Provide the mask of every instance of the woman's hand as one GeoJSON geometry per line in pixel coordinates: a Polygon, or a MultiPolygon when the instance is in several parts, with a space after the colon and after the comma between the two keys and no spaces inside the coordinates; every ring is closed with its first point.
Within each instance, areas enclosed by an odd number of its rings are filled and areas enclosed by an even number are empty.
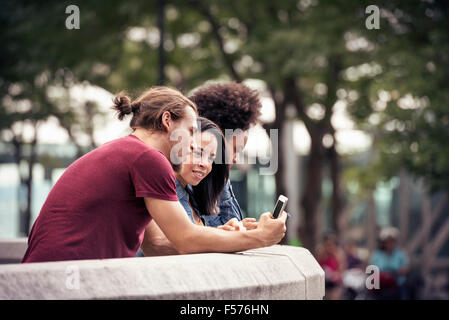
{"type": "Polygon", "coordinates": [[[240,221],[236,218],[233,218],[231,219],[223,225],[222,226],[218,226],[217,229],[219,229],[229,231],[241,231],[246,230],[246,229],[242,222],[240,221]]]}
{"type": "Polygon", "coordinates": [[[246,218],[241,221],[239,221],[235,218],[232,218],[225,224],[216,228],[228,231],[240,231],[256,229],[258,225],[257,219],[253,218],[246,218]]]}
{"type": "Polygon", "coordinates": [[[246,229],[246,230],[250,230],[255,229],[257,228],[258,224],[257,220],[254,218],[246,218],[241,221],[243,225],[246,229]]]}

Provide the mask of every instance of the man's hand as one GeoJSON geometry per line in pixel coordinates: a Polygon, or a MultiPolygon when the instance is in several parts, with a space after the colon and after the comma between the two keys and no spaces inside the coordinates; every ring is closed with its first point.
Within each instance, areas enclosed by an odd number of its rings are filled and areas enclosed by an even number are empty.
{"type": "Polygon", "coordinates": [[[261,237],[265,244],[264,246],[268,246],[276,244],[280,242],[285,235],[286,229],[285,223],[287,218],[287,214],[284,210],[277,219],[274,219],[272,214],[269,212],[263,213],[260,217],[259,222],[257,228],[261,233],[261,237]]]}
{"type": "Polygon", "coordinates": [[[248,226],[252,229],[258,231],[258,238],[263,242],[263,246],[268,246],[276,244],[285,236],[286,228],[285,223],[287,218],[287,214],[284,210],[281,215],[275,220],[270,212],[263,213],[260,218],[258,223],[254,218],[247,218],[239,222],[236,218],[231,219],[225,224],[216,228],[228,231],[236,231],[247,230],[246,226],[248,226]]]}

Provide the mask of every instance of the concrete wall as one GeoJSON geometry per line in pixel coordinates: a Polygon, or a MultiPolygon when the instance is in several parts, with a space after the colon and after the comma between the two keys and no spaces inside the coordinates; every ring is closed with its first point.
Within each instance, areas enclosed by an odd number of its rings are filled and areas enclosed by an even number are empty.
{"type": "MultiPolygon", "coordinates": [[[[310,253],[304,248],[277,245],[270,247],[230,254],[215,253],[159,257],[94,260],[86,260],[22,264],[8,264],[0,265],[0,299],[322,299],[324,295],[324,272],[310,253]]],[[[0,245],[0,256],[6,252],[0,245]]]]}
{"type": "Polygon", "coordinates": [[[27,238],[16,238],[12,239],[0,239],[0,264],[13,263],[20,263],[24,255],[27,248],[27,238]]]}

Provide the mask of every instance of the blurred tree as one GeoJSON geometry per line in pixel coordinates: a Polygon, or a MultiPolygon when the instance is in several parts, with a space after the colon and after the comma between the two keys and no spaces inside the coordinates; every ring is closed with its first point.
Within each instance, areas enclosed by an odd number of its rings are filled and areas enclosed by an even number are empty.
{"type": "Polygon", "coordinates": [[[35,85],[29,86],[25,83],[21,84],[17,82],[9,86],[11,94],[3,96],[1,112],[0,132],[2,140],[11,142],[14,147],[14,158],[18,168],[20,185],[18,191],[20,230],[21,235],[28,235],[30,227],[32,198],[33,174],[33,168],[37,160],[38,128],[41,122],[47,118],[51,105],[47,99],[40,81],[38,80],[35,85]],[[23,159],[27,161],[26,171],[22,165],[23,159]]]}
{"type": "MultiPolygon", "coordinates": [[[[65,12],[65,6],[59,2],[50,3],[43,5],[27,1],[2,1],[2,11],[0,15],[0,26],[2,30],[0,41],[5,44],[0,47],[0,93],[1,109],[0,131],[2,140],[11,142],[15,149],[14,158],[19,170],[20,182],[18,196],[20,227],[21,235],[27,235],[30,229],[33,179],[33,166],[37,162],[38,126],[52,115],[58,118],[62,126],[66,125],[70,136],[71,131],[69,127],[77,123],[92,137],[93,133],[92,124],[92,116],[87,119],[78,119],[75,112],[66,105],[57,105],[48,94],[48,88],[58,85],[62,87],[73,84],[73,74],[64,64],[69,64],[76,68],[80,74],[84,74],[83,65],[85,61],[73,58],[77,51],[70,45],[77,45],[72,40],[62,41],[60,47],[57,38],[63,36],[66,31],[64,22],[65,12]],[[24,159],[27,164],[27,170],[23,170],[22,163],[24,159]]],[[[96,106],[88,102],[84,107],[86,113],[97,113],[96,106]]],[[[99,81],[97,73],[93,72],[90,78],[99,81]]],[[[95,146],[93,139],[91,145],[95,146]]]]}
{"type": "MultiPolygon", "coordinates": [[[[448,202],[449,172],[449,153],[446,146],[449,136],[449,68],[449,3],[445,1],[401,1],[383,1],[377,4],[381,9],[381,26],[379,30],[365,31],[364,35],[374,46],[373,57],[381,70],[365,88],[367,101],[364,108],[356,106],[351,110],[361,127],[375,131],[378,153],[368,170],[375,168],[377,180],[390,178],[401,172],[401,189],[405,188],[407,181],[403,168],[416,179],[423,178],[431,194],[443,193],[433,208],[425,190],[422,198],[422,230],[407,240],[408,224],[403,222],[403,242],[411,253],[419,249],[422,244],[426,269],[430,266],[449,237],[449,219],[437,226],[437,218],[448,202]],[[426,245],[425,235],[430,236],[430,229],[436,234],[426,245]]],[[[399,210],[403,217],[403,221],[407,221],[409,199],[403,196],[399,210]]]]}
{"type": "MultiPolygon", "coordinates": [[[[49,78],[48,85],[56,83],[65,88],[80,81],[87,81],[113,92],[128,89],[134,94],[161,81],[185,91],[192,89],[208,80],[242,80],[250,77],[264,80],[275,103],[275,122],[265,124],[265,129],[277,128],[282,142],[282,123],[291,116],[285,112],[292,105],[297,117],[303,122],[311,138],[311,147],[307,165],[305,186],[300,205],[304,212],[304,222],[299,232],[304,245],[313,250],[316,244],[324,167],[328,165],[333,188],[332,203],[333,230],[340,233],[343,207],[345,203],[341,174],[342,170],[335,127],[332,120],[336,103],[344,102],[363,130],[373,133],[376,150],[372,167],[367,166],[364,176],[372,188],[380,178],[395,174],[404,164],[410,172],[427,177],[434,188],[447,188],[449,155],[444,146],[448,133],[448,72],[448,3],[443,1],[380,1],[381,21],[379,30],[365,29],[365,8],[372,3],[364,0],[358,2],[313,0],[251,1],[247,0],[231,1],[174,0],[170,1],[79,1],[81,24],[79,30],[66,30],[65,25],[67,0],[38,3],[23,0],[11,1],[3,0],[0,16],[1,40],[4,45],[0,47],[0,91],[2,103],[18,83],[31,88],[39,76],[46,73],[49,78]]],[[[75,142],[72,124],[77,121],[75,114],[57,106],[46,111],[56,116],[75,142]]],[[[279,147],[280,164],[276,176],[277,193],[284,193],[282,157],[284,153],[281,143],[279,147]]],[[[8,116],[0,121],[9,123],[13,118],[8,116]]]]}
{"type": "Polygon", "coordinates": [[[388,176],[396,174],[402,166],[418,177],[425,177],[432,190],[448,189],[449,185],[449,153],[444,146],[449,137],[449,93],[448,89],[449,79],[449,71],[447,67],[449,62],[449,5],[448,1],[386,1],[380,3],[382,20],[380,29],[373,32],[365,32],[366,37],[374,44],[376,62],[382,70],[370,84],[368,96],[370,100],[364,113],[354,110],[354,114],[363,125],[374,127],[378,136],[380,156],[377,163],[385,164],[383,172],[388,176]]]}

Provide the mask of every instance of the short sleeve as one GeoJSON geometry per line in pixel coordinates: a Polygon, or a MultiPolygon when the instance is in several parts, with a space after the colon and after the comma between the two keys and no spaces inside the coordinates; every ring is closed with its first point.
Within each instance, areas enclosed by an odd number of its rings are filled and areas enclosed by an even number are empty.
{"type": "Polygon", "coordinates": [[[174,172],[169,162],[163,154],[156,150],[147,150],[137,157],[131,165],[131,178],[135,188],[136,197],[145,197],[154,198],[171,201],[178,201],[176,190],[174,172]]]}

